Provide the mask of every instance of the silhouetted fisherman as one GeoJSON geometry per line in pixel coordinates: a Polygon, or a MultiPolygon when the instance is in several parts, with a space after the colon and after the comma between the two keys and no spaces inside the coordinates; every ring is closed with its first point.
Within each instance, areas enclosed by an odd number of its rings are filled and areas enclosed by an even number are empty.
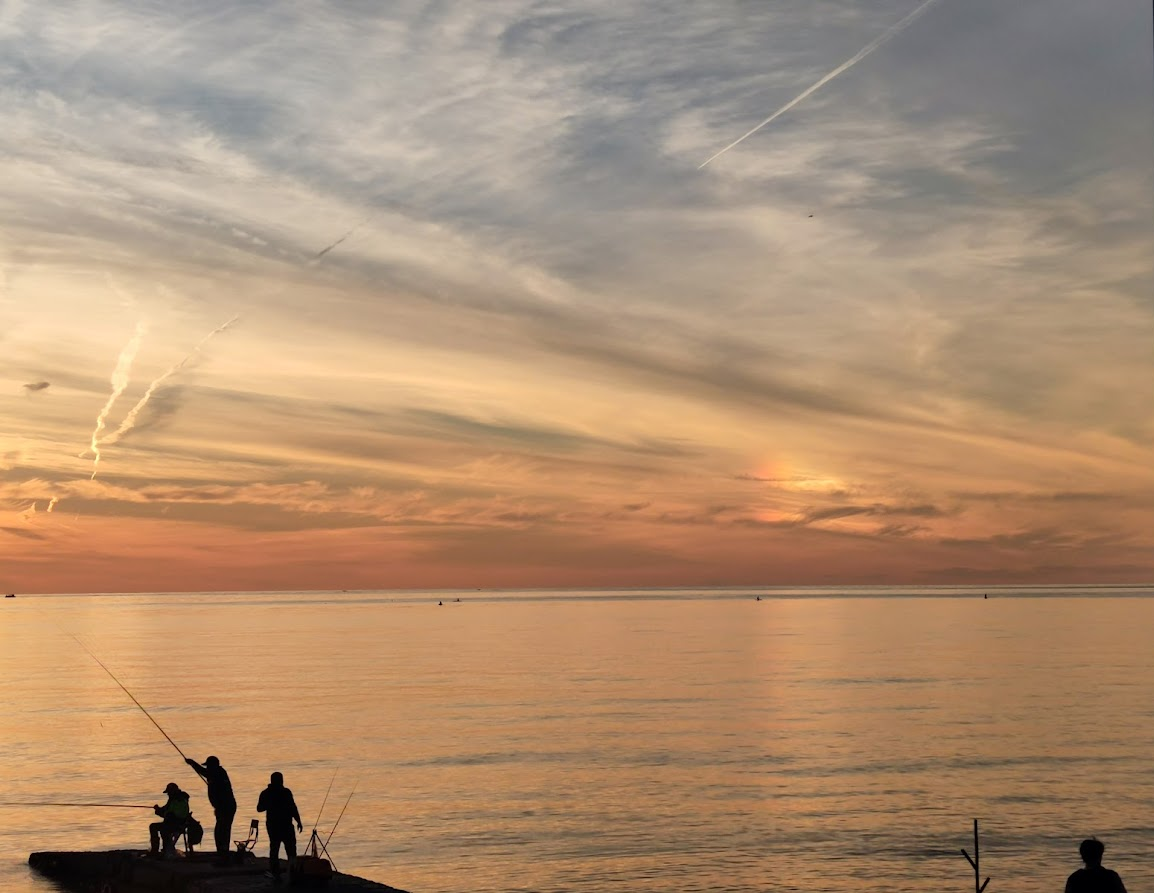
{"type": "Polygon", "coordinates": [[[218,861],[227,863],[231,848],[232,827],[237,809],[237,805],[229,776],[216,756],[208,756],[203,766],[190,758],[185,760],[207,783],[207,793],[210,803],[214,809],[215,819],[214,838],[218,861]]]}
{"type": "Polygon", "coordinates": [[[1119,875],[1112,870],[1104,868],[1101,864],[1104,852],[1105,845],[1093,837],[1082,841],[1079,851],[1086,867],[1073,872],[1068,878],[1065,888],[1065,893],[1127,893],[1119,875]]]}
{"type": "Polygon", "coordinates": [[[177,784],[170,782],[163,792],[169,796],[164,806],[154,805],[153,810],[162,820],[149,825],[150,841],[150,855],[161,855],[161,846],[163,842],[163,855],[170,855],[175,853],[175,841],[186,829],[191,813],[189,805],[189,795],[181,790],[177,784]]]}
{"type": "Polygon", "coordinates": [[[281,844],[284,844],[286,860],[291,868],[296,856],[296,838],[292,826],[294,820],[298,831],[303,831],[300,815],[291,790],[284,786],[282,772],[273,772],[270,777],[270,784],[261,793],[258,800],[257,811],[266,813],[266,829],[270,846],[270,866],[269,873],[275,878],[279,878],[280,872],[278,860],[281,844]]]}

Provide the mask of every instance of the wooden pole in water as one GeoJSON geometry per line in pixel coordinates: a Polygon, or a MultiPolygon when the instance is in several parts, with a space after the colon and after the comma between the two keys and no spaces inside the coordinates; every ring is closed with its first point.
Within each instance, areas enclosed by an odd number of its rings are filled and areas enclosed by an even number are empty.
{"type": "Polygon", "coordinates": [[[979,837],[979,821],[975,818],[973,821],[974,839],[974,847],[975,853],[972,859],[964,848],[960,851],[974,869],[974,875],[975,893],[983,893],[991,878],[987,877],[984,881],[980,881],[980,860],[979,837]]]}

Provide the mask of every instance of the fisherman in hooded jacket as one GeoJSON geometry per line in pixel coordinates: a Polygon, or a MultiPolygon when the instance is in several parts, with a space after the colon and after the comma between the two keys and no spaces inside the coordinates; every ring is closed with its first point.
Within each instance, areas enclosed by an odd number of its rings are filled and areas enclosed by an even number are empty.
{"type": "Polygon", "coordinates": [[[237,806],[229,776],[216,756],[208,756],[203,766],[190,758],[185,760],[207,783],[207,793],[210,804],[214,807],[215,820],[214,838],[218,862],[226,862],[230,853],[232,828],[237,806]]]}
{"type": "Polygon", "coordinates": [[[261,793],[258,800],[257,811],[266,813],[266,826],[270,847],[269,873],[275,877],[279,877],[280,871],[278,858],[281,844],[284,844],[286,856],[290,869],[296,856],[296,838],[292,827],[294,820],[298,831],[303,831],[300,815],[291,790],[284,786],[282,772],[273,772],[270,777],[270,784],[261,793]]]}
{"type": "Polygon", "coordinates": [[[175,854],[175,841],[185,830],[191,815],[188,793],[182,791],[176,783],[170,782],[163,792],[169,796],[164,806],[154,805],[153,810],[162,820],[149,825],[150,841],[150,855],[161,855],[161,845],[163,841],[163,855],[175,854]]]}

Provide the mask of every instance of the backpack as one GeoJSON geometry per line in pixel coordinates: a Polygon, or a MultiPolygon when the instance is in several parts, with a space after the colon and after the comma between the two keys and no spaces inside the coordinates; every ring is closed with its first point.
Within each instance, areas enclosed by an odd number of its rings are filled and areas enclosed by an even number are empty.
{"type": "Polygon", "coordinates": [[[202,841],[204,836],[204,830],[202,824],[194,818],[190,816],[187,822],[186,827],[187,841],[190,847],[199,845],[202,841]]]}
{"type": "Polygon", "coordinates": [[[325,888],[334,874],[331,862],[327,859],[320,856],[320,852],[324,851],[324,845],[320,843],[315,827],[311,832],[309,842],[305,845],[303,853],[299,854],[290,867],[290,875],[292,883],[297,886],[313,888],[325,888]]]}
{"type": "Polygon", "coordinates": [[[303,854],[297,856],[290,869],[290,875],[293,885],[316,888],[326,887],[334,873],[329,860],[315,855],[303,854]]]}

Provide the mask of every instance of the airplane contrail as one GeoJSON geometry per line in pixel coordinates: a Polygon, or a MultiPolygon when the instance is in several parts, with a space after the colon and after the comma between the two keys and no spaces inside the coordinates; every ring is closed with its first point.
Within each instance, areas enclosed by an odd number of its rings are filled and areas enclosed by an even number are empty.
{"type": "Polygon", "coordinates": [[[311,260],[310,265],[316,263],[331,251],[342,243],[364,226],[372,220],[374,215],[371,215],[358,223],[339,238],[318,252],[311,260]]]}
{"type": "Polygon", "coordinates": [[[116,401],[123,392],[129,383],[131,366],[147,329],[147,324],[143,320],[137,323],[133,336],[121,351],[110,380],[112,390],[108,399],[98,415],[88,450],[81,454],[91,451],[94,457],[91,479],[95,478],[100,460],[100,435],[104,429],[107,417],[116,401]]]}
{"type": "Polygon", "coordinates": [[[889,29],[883,33],[851,58],[837,67],[753,128],[723,148],[697,167],[700,170],[799,104],[823,86],[868,56],[890,39],[902,31],[937,0],[924,0],[924,2],[889,29]]]}
{"type": "MultiPolygon", "coordinates": [[[[179,371],[215,336],[232,327],[241,317],[236,315],[208,334],[181,360],[167,370],[150,384],[143,395],[129,411],[117,429],[109,436],[101,438],[107,416],[116,400],[129,383],[128,373],[146,329],[144,322],[138,324],[136,334],[122,352],[112,377],[113,392],[98,417],[89,448],[81,456],[91,452],[95,455],[91,480],[95,478],[101,456],[100,447],[117,443],[133,428],[139,415],[147,405],[154,393],[166,380],[179,371]]],[[[316,254],[309,264],[313,265],[371,221],[375,215],[369,215],[316,254]]],[[[109,283],[127,303],[132,303],[131,296],[123,294],[110,278],[109,283]]]]}
{"type": "Polygon", "coordinates": [[[239,320],[240,316],[236,315],[204,337],[182,360],[172,366],[150,384],[143,395],[127,414],[121,424],[113,434],[101,441],[103,445],[111,445],[116,443],[134,427],[137,418],[149,401],[154,393],[166,380],[179,371],[216,335],[225,331],[231,327],[239,320]]]}

